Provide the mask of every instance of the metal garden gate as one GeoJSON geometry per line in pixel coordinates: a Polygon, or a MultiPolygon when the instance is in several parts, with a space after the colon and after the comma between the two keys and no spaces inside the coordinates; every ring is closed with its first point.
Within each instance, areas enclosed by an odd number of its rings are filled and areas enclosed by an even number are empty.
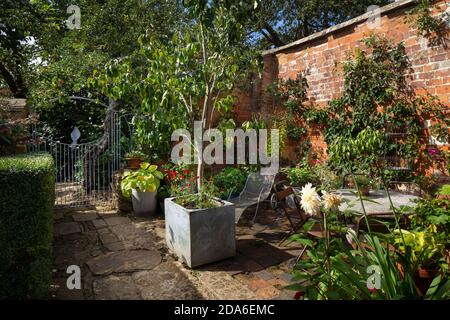
{"type": "Polygon", "coordinates": [[[92,205],[111,202],[113,191],[113,174],[120,169],[121,149],[120,141],[121,133],[121,124],[119,113],[115,108],[115,101],[108,106],[91,99],[80,97],[69,97],[73,100],[83,100],[92,101],[107,107],[107,114],[103,126],[103,136],[98,140],[86,143],[77,143],[83,133],[75,126],[70,135],[72,143],[64,143],[49,139],[39,134],[35,126],[32,133],[32,151],[46,151],[53,155],[56,166],[56,199],[55,204],[61,206],[75,206],[92,205]]]}

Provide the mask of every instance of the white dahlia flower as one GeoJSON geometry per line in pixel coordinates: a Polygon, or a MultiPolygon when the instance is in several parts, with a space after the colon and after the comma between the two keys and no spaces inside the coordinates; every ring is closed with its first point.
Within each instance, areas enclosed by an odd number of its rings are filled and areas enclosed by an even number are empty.
{"type": "Polygon", "coordinates": [[[321,200],[316,190],[316,188],[313,188],[311,183],[308,183],[302,188],[301,193],[301,205],[307,214],[312,216],[321,214],[320,213],[321,200]]]}
{"type": "Polygon", "coordinates": [[[322,199],[324,207],[327,210],[338,211],[339,207],[341,204],[342,203],[341,196],[330,193],[324,191],[323,194],[322,199]]]}

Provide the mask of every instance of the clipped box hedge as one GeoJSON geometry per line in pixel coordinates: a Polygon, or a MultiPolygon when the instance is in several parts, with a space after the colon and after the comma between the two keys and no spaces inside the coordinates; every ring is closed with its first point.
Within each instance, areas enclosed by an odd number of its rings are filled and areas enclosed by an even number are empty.
{"type": "Polygon", "coordinates": [[[51,155],[43,153],[33,153],[4,157],[0,157],[0,299],[46,298],[51,275],[52,257],[53,211],[55,192],[55,165],[51,155]]]}

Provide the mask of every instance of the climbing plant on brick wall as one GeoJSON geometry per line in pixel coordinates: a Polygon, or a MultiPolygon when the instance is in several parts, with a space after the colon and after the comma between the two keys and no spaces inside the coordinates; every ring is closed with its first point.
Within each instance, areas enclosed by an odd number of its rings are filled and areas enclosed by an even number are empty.
{"type": "Polygon", "coordinates": [[[426,143],[421,135],[424,124],[424,119],[432,120],[431,132],[442,141],[448,141],[448,127],[450,120],[445,114],[446,107],[437,98],[430,96],[416,96],[413,91],[407,84],[407,79],[409,64],[403,43],[395,44],[384,38],[373,35],[363,41],[365,49],[358,48],[353,52],[349,53],[349,60],[343,64],[344,82],[344,90],[342,96],[330,102],[327,110],[328,118],[321,119],[325,123],[324,132],[326,141],[329,145],[338,139],[354,139],[360,132],[369,127],[373,129],[385,132],[390,131],[402,131],[406,138],[400,142],[391,142],[386,145],[386,152],[397,150],[402,157],[411,163],[418,159],[421,145],[426,143]]]}

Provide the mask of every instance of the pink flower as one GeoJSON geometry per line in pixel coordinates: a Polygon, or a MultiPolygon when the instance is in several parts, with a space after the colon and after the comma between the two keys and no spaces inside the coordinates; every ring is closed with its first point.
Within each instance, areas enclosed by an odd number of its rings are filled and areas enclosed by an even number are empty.
{"type": "Polygon", "coordinates": [[[441,151],[440,153],[440,150],[436,149],[428,149],[428,151],[429,155],[433,156],[440,155],[441,151]]]}

